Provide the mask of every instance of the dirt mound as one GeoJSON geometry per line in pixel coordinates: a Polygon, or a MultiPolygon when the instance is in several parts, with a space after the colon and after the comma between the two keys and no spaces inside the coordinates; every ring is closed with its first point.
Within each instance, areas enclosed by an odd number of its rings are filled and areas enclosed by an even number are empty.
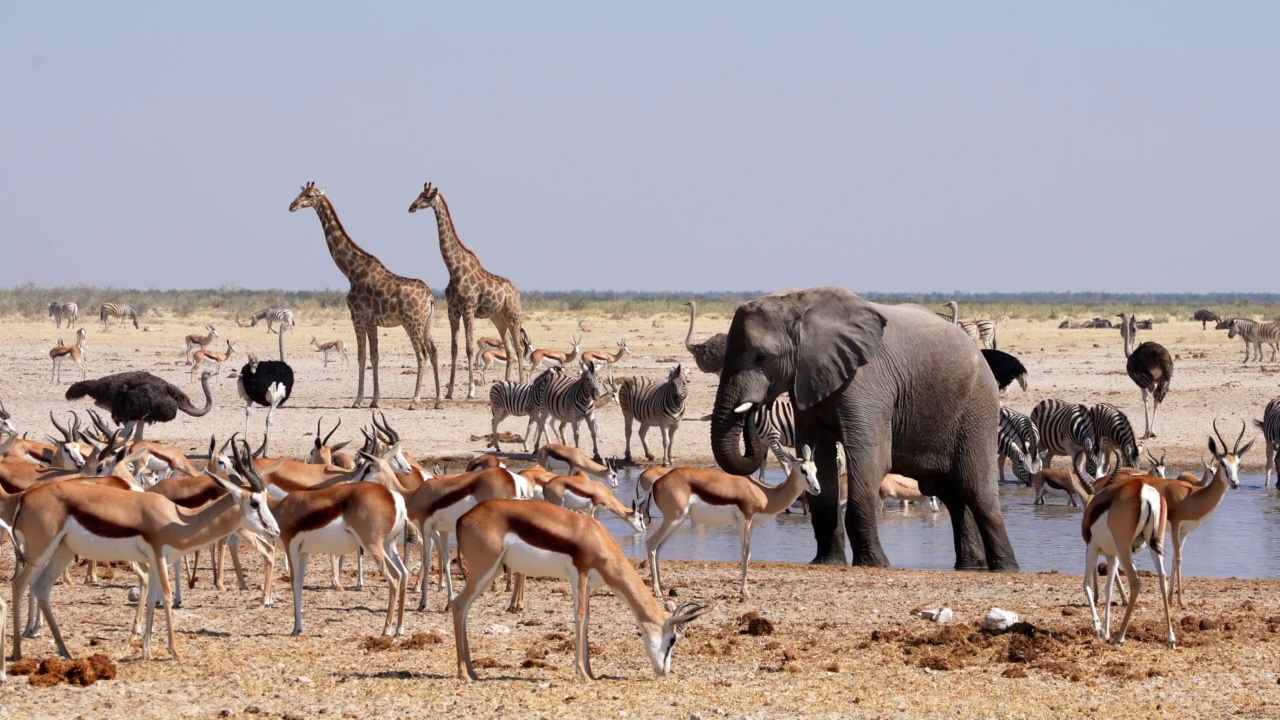
{"type": "Polygon", "coordinates": [[[114,680],[117,676],[117,666],[110,658],[102,654],[96,654],[89,657],[70,660],[63,660],[59,658],[48,658],[38,662],[31,658],[27,658],[12,664],[9,669],[10,675],[29,675],[29,685],[37,687],[50,687],[65,683],[83,687],[91,685],[100,680],[114,680]]]}

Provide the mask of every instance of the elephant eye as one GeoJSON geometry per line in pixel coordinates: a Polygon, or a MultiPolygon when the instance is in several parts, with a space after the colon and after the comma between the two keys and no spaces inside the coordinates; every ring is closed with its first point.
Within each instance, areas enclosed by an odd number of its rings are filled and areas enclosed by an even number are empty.
{"type": "Polygon", "coordinates": [[[762,364],[766,361],[766,356],[764,352],[758,351],[755,357],[755,364],[762,364]]]}

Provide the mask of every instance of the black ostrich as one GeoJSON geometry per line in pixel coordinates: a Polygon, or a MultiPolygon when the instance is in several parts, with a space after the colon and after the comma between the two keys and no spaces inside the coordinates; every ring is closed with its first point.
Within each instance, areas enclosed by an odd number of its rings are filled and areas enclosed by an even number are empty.
{"type": "Polygon", "coordinates": [[[702,343],[694,344],[692,338],[696,313],[696,302],[692,301],[683,304],[690,306],[690,325],[685,341],[686,348],[692,355],[699,370],[705,373],[713,373],[719,375],[723,369],[727,342],[727,334],[721,333],[712,336],[702,343]]]}
{"type": "Polygon", "coordinates": [[[1016,379],[1024,392],[1028,386],[1027,377],[1027,370],[1017,357],[1002,351],[991,349],[982,349],[981,351],[998,385],[999,391],[1003,394],[1008,386],[1016,379]]]}
{"type": "Polygon", "coordinates": [[[1127,361],[1127,373],[1142,391],[1146,429],[1142,439],[1155,437],[1154,426],[1156,411],[1167,394],[1173,371],[1173,361],[1168,351],[1158,343],[1148,341],[1142,343],[1132,352],[1127,361]],[[1149,394],[1154,400],[1154,405],[1149,408],[1148,403],[1149,394]]]}
{"type": "Polygon", "coordinates": [[[266,421],[266,427],[262,449],[258,451],[261,456],[268,457],[269,438],[274,410],[290,397],[294,382],[294,374],[292,369],[285,361],[284,339],[286,326],[281,324],[279,335],[280,361],[259,360],[255,354],[249,354],[247,363],[242,367],[237,384],[238,393],[245,402],[245,436],[249,434],[248,427],[251,410],[254,404],[269,408],[266,421]]]}
{"type": "Polygon", "coordinates": [[[69,387],[65,394],[66,400],[75,400],[87,396],[93,398],[97,406],[109,411],[114,422],[125,426],[127,436],[131,432],[136,440],[142,440],[144,426],[151,423],[168,422],[174,419],[179,411],[194,417],[205,416],[214,406],[209,384],[210,371],[202,374],[201,383],[206,402],[202,409],[195,407],[186,393],[168,382],[146,371],[134,371],[114,374],[91,380],[76,382],[69,387]]]}
{"type": "Polygon", "coordinates": [[[1206,330],[1207,322],[1221,323],[1222,319],[1220,315],[1206,309],[1198,309],[1193,316],[1193,321],[1202,321],[1202,331],[1206,330]]]}

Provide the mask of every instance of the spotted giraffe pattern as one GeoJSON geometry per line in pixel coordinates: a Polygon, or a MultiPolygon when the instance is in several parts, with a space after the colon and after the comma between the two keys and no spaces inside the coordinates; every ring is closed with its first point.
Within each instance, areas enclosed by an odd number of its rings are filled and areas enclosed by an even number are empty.
{"type": "MultiPolygon", "coordinates": [[[[473,347],[473,324],[475,319],[491,319],[503,341],[508,358],[523,358],[521,342],[521,302],[519,292],[511,281],[484,269],[475,253],[462,244],[456,233],[448,207],[443,197],[431,183],[426,183],[422,192],[408,210],[412,213],[430,206],[435,213],[442,256],[451,277],[445,293],[448,306],[451,340],[451,367],[446,399],[452,399],[458,355],[458,328],[460,320],[465,330],[465,348],[473,347]]],[[[468,399],[475,399],[474,364],[468,354],[468,399]]],[[[523,361],[517,361],[518,379],[524,381],[523,361]]],[[[506,365],[505,380],[511,380],[512,362],[506,365]]]]}
{"type": "Polygon", "coordinates": [[[357,397],[352,407],[361,407],[364,397],[366,357],[366,347],[372,364],[372,398],[370,407],[378,407],[380,396],[379,371],[378,328],[403,326],[409,336],[417,362],[417,376],[410,408],[415,408],[420,400],[426,359],[430,360],[435,378],[436,390],[435,409],[441,407],[439,374],[437,352],[430,333],[434,318],[434,297],[428,285],[422,280],[395,275],[375,256],[359,247],[347,234],[323,188],[316,188],[314,182],[308,182],[290,206],[290,212],[307,207],[313,207],[319,216],[331,256],[350,283],[347,301],[356,336],[359,368],[357,397]]]}

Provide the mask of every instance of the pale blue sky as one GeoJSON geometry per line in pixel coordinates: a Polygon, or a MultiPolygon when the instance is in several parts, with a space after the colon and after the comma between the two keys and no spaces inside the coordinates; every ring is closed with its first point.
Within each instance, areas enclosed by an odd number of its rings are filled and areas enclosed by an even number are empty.
{"type": "Polygon", "coordinates": [[[396,272],[446,285],[432,217],[406,211],[426,180],[442,188],[461,237],[489,268],[528,290],[743,290],[835,284],[863,291],[1273,291],[1280,160],[1280,3],[854,3],[456,3],[132,3],[0,2],[0,218],[4,225],[0,285],[86,283],[134,287],[344,288],[313,211],[286,212],[304,181],[325,185],[349,233],[396,272]]]}

